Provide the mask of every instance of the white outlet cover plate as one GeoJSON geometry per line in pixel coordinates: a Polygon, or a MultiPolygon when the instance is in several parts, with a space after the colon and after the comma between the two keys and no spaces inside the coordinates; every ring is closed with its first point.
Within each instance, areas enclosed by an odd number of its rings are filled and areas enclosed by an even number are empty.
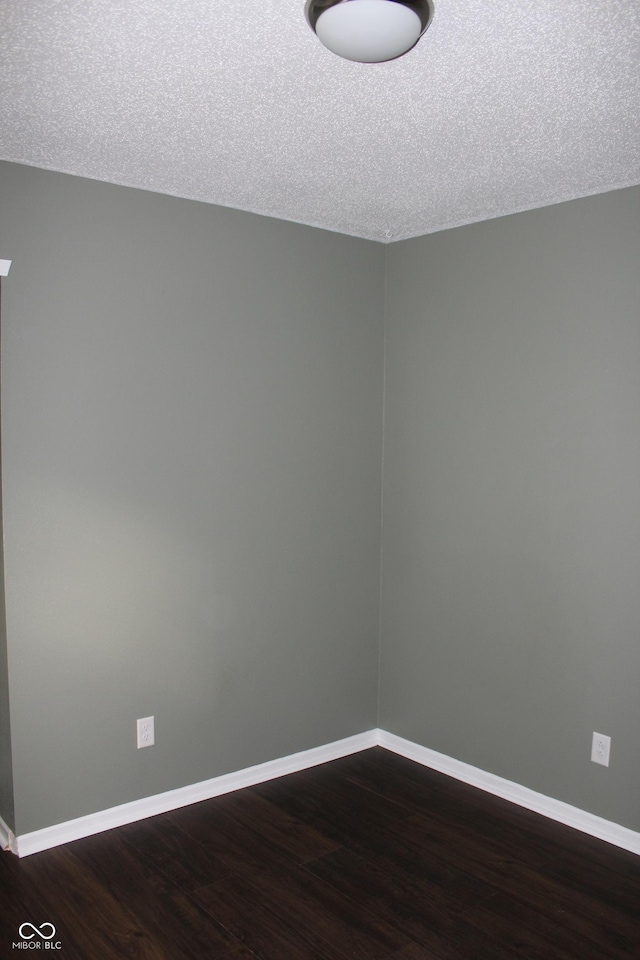
{"type": "Polygon", "coordinates": [[[141,718],[137,720],[137,747],[140,748],[147,747],[153,745],[155,741],[154,724],[154,718],[152,715],[151,717],[141,718]]]}
{"type": "Polygon", "coordinates": [[[593,762],[608,766],[610,753],[611,739],[609,736],[593,732],[591,759],[593,762]]]}

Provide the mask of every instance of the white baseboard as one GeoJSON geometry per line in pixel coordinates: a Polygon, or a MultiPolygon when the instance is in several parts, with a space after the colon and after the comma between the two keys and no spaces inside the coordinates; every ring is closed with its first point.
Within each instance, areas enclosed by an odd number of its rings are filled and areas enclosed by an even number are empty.
{"type": "Polygon", "coordinates": [[[10,851],[14,853],[18,853],[16,837],[3,819],[4,818],[0,817],[0,850],[6,851],[10,851]]]}
{"type": "Polygon", "coordinates": [[[325,763],[377,745],[377,729],[354,736],[208,780],[124,804],[72,820],[18,836],[14,850],[21,858],[56,846],[191,804],[325,763]]]}
{"type": "Polygon", "coordinates": [[[466,783],[634,853],[640,854],[640,833],[634,831],[495,775],[379,729],[372,729],[361,734],[205,781],[145,798],[16,837],[0,818],[0,845],[23,857],[56,846],[191,804],[325,763],[377,745],[466,783]]]}
{"type": "Polygon", "coordinates": [[[382,730],[378,730],[378,744],[391,751],[471,785],[590,835],[640,855],[640,833],[587,812],[581,809],[539,793],[528,788],[382,730]]]}

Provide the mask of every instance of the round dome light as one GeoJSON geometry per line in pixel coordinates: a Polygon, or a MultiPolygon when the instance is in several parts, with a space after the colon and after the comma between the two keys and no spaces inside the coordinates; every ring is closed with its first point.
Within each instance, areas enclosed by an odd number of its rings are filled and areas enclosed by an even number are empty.
{"type": "Polygon", "coordinates": [[[358,62],[383,62],[397,58],[410,50],[429,26],[433,16],[433,6],[431,0],[307,0],[305,11],[309,23],[324,46],[341,57],[358,62]]]}

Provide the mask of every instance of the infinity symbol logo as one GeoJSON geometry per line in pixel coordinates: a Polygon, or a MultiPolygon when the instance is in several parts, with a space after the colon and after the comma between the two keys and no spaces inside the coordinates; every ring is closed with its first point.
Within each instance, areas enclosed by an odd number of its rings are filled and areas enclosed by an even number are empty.
{"type": "Polygon", "coordinates": [[[37,934],[44,940],[52,940],[56,931],[54,925],[49,922],[42,923],[40,929],[29,922],[24,922],[19,928],[19,935],[26,940],[30,940],[37,934]],[[27,934],[22,931],[26,928],[30,928],[34,933],[27,934]],[[43,932],[45,928],[49,928],[51,932],[48,936],[43,932]]]}

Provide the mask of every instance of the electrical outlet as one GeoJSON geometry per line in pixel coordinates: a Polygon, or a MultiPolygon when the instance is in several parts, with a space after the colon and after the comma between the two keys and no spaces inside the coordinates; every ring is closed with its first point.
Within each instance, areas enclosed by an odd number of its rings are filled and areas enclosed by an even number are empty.
{"type": "Polygon", "coordinates": [[[143,718],[137,720],[137,747],[141,748],[150,746],[155,744],[154,727],[154,718],[152,715],[151,717],[143,718]]]}
{"type": "Polygon", "coordinates": [[[611,739],[609,736],[594,732],[592,740],[591,760],[596,763],[608,766],[610,753],[611,739]]]}

